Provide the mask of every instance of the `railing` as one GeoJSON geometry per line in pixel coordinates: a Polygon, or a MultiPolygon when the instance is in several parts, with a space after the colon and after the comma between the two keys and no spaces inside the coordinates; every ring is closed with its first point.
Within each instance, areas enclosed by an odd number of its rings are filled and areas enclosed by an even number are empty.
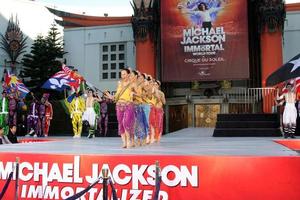
{"type": "Polygon", "coordinates": [[[229,113],[271,113],[275,111],[276,103],[276,95],[278,91],[274,88],[232,88],[234,89],[226,90],[221,90],[221,92],[220,92],[223,97],[223,103],[228,103],[229,105],[229,113]]]}
{"type": "MultiPolygon", "coordinates": [[[[74,200],[78,199],[88,192],[91,189],[102,180],[103,189],[102,198],[104,200],[108,200],[108,184],[111,188],[112,198],[114,200],[118,200],[117,193],[112,180],[108,173],[108,169],[102,169],[102,176],[100,176],[92,183],[82,191],[64,200],[74,200]]],[[[161,172],[160,168],[159,163],[160,162],[156,161],[155,184],[155,188],[152,196],[152,200],[157,200],[159,199],[159,195],[161,182],[161,172]]]]}
{"type": "Polygon", "coordinates": [[[13,178],[13,174],[15,173],[16,174],[15,179],[15,191],[14,200],[18,200],[19,188],[19,157],[17,157],[16,160],[15,166],[13,170],[10,173],[2,189],[1,188],[0,196],[0,200],[2,200],[5,195],[8,188],[13,178]]]}
{"type": "MultiPolygon", "coordinates": [[[[102,175],[97,178],[94,182],[89,185],[83,190],[65,199],[66,200],[74,200],[78,199],[84,195],[91,189],[96,185],[100,183],[101,179],[102,181],[103,190],[102,199],[104,200],[108,200],[108,187],[109,185],[111,189],[112,199],[114,200],[118,200],[116,189],[114,185],[111,177],[109,176],[108,169],[102,169],[102,175]]],[[[14,168],[10,173],[3,187],[0,191],[0,200],[2,200],[5,195],[10,184],[13,178],[14,172],[15,174],[15,189],[14,200],[18,200],[19,198],[19,159],[18,156],[16,159],[16,163],[14,168]]],[[[157,200],[159,199],[159,195],[161,183],[161,171],[158,160],[157,162],[156,160],[155,181],[155,187],[152,196],[152,200],[157,200]]]]}

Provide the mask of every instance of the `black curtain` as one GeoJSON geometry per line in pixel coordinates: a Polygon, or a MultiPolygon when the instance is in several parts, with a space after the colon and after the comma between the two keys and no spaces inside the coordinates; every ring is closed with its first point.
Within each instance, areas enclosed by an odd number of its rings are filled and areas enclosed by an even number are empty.
{"type": "Polygon", "coordinates": [[[257,1],[255,0],[248,0],[248,23],[249,43],[249,56],[250,74],[250,78],[248,81],[248,87],[260,87],[262,86],[261,81],[261,55],[260,36],[260,32],[258,24],[259,24],[258,20],[259,20],[258,16],[257,7],[257,1]]]}

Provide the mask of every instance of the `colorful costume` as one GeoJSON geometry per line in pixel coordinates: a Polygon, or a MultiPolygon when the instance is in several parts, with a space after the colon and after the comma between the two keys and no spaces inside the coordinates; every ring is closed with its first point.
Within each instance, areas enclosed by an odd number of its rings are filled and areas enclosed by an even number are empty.
{"type": "Polygon", "coordinates": [[[151,127],[154,129],[154,134],[152,137],[156,139],[161,136],[161,134],[163,130],[163,117],[164,113],[163,108],[157,106],[161,103],[158,98],[153,96],[151,100],[151,105],[150,118],[149,122],[151,127]]]}
{"type": "Polygon", "coordinates": [[[157,125],[157,131],[155,137],[156,139],[159,135],[160,137],[163,131],[164,112],[163,108],[157,108],[157,122],[158,120],[157,125]]]}
{"type": "Polygon", "coordinates": [[[9,102],[7,97],[6,96],[6,92],[4,96],[3,94],[3,96],[0,100],[0,126],[3,127],[4,131],[4,135],[7,135],[9,130],[8,121],[8,102],[9,102]]]}
{"type": "Polygon", "coordinates": [[[145,114],[146,120],[146,127],[145,125],[146,130],[146,134],[149,135],[149,129],[150,125],[149,121],[150,117],[150,111],[151,107],[150,104],[144,103],[142,106],[144,114],[145,114]]]}
{"type": "Polygon", "coordinates": [[[9,95],[9,125],[13,125],[17,126],[17,100],[14,93],[13,93],[9,95]]]}
{"type": "Polygon", "coordinates": [[[89,127],[89,135],[88,137],[94,136],[94,133],[96,121],[96,114],[94,109],[94,105],[93,107],[86,107],[86,109],[83,114],[82,119],[82,121],[88,121],[89,127]]]}
{"type": "Polygon", "coordinates": [[[135,115],[134,110],[134,106],[132,102],[131,93],[131,89],[128,84],[125,88],[121,88],[119,84],[117,91],[115,95],[116,107],[118,126],[119,135],[121,135],[125,133],[125,131],[128,133],[132,135],[134,131],[135,115]]]}
{"type": "Polygon", "coordinates": [[[135,127],[135,136],[139,139],[145,139],[147,137],[148,133],[148,126],[146,116],[142,105],[135,105],[135,114],[136,118],[135,127]]]}
{"type": "Polygon", "coordinates": [[[69,106],[69,109],[72,121],[73,130],[74,134],[74,137],[81,137],[82,129],[82,115],[85,109],[85,102],[83,98],[79,96],[75,96],[69,106]]]}
{"type": "Polygon", "coordinates": [[[293,137],[295,137],[294,136],[296,129],[297,115],[297,111],[296,107],[294,103],[286,103],[283,114],[284,134],[288,136],[289,135],[293,137]]]}
{"type": "Polygon", "coordinates": [[[118,124],[118,127],[119,135],[121,135],[125,133],[125,131],[129,133],[129,134],[133,134],[134,128],[135,119],[134,108],[133,104],[129,103],[117,103],[116,108],[118,124]]]}
{"type": "Polygon", "coordinates": [[[37,136],[41,137],[44,136],[43,129],[45,121],[45,114],[46,108],[43,100],[42,100],[38,108],[38,125],[37,136]]]}
{"type": "Polygon", "coordinates": [[[37,133],[38,131],[38,108],[39,106],[36,100],[33,100],[33,101],[30,106],[29,112],[27,118],[27,133],[30,134],[33,132],[37,133]]]}
{"type": "Polygon", "coordinates": [[[98,124],[100,135],[103,131],[104,128],[104,132],[103,135],[105,136],[107,135],[108,125],[108,103],[109,101],[105,99],[101,101],[100,106],[100,114],[98,122],[98,124]]]}
{"type": "Polygon", "coordinates": [[[27,134],[26,133],[27,129],[26,128],[27,109],[27,107],[25,103],[24,104],[24,99],[20,99],[20,101],[18,103],[17,120],[18,124],[17,129],[17,135],[27,134]]]}
{"type": "Polygon", "coordinates": [[[94,110],[96,114],[96,121],[95,128],[97,131],[97,136],[99,133],[99,137],[101,134],[101,130],[100,128],[102,127],[99,127],[100,113],[100,104],[99,102],[95,102],[94,105],[94,110]]]}
{"type": "Polygon", "coordinates": [[[44,120],[45,118],[43,125],[43,132],[46,137],[48,136],[49,129],[50,127],[50,123],[52,119],[53,115],[53,111],[52,104],[48,101],[49,97],[49,94],[45,94],[43,95],[46,102],[45,103],[45,116],[44,120]]]}
{"type": "Polygon", "coordinates": [[[153,95],[149,102],[150,106],[150,110],[149,123],[150,127],[157,127],[157,121],[156,117],[157,115],[157,111],[156,107],[155,107],[157,103],[157,100],[153,95]]]}
{"type": "Polygon", "coordinates": [[[142,103],[144,103],[142,97],[141,99],[142,93],[142,89],[138,84],[136,91],[137,94],[136,95],[134,99],[135,109],[135,132],[134,132],[137,139],[144,139],[147,137],[148,131],[148,124],[145,112],[144,111],[142,103]]]}

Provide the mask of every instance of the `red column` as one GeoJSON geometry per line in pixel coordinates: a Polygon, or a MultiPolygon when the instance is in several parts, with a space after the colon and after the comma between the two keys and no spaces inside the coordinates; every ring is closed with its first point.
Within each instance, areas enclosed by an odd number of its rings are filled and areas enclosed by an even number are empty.
{"type": "Polygon", "coordinates": [[[151,76],[155,78],[156,76],[155,48],[154,42],[148,37],[145,41],[136,40],[136,68],[142,73],[150,74],[151,76]]]}
{"type": "MultiPolygon", "coordinates": [[[[283,64],[282,47],[282,33],[279,31],[274,33],[270,33],[266,30],[265,32],[261,34],[261,71],[262,83],[262,87],[266,87],[266,80],[269,75],[275,71],[283,64]]],[[[267,113],[271,111],[271,106],[269,101],[273,101],[268,98],[267,98],[265,99],[264,100],[264,106],[263,111],[267,113]]]]}

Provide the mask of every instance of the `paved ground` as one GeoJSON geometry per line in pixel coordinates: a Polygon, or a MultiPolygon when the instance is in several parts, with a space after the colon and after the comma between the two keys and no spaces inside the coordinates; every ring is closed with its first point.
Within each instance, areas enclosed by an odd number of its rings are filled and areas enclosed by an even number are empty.
{"type": "Polygon", "coordinates": [[[204,155],[212,156],[210,155],[249,156],[300,156],[297,152],[291,150],[275,142],[272,140],[280,138],[260,137],[226,137],[218,138],[212,137],[213,129],[199,128],[188,128],[165,135],[162,139],[160,144],[156,144],[128,149],[121,149],[121,139],[109,137],[107,138],[99,138],[89,139],[85,138],[75,139],[68,137],[49,137],[49,139],[59,139],[56,141],[35,143],[4,145],[0,145],[0,152],[26,152],[39,153],[84,154],[123,154],[169,155],[204,155]]]}

